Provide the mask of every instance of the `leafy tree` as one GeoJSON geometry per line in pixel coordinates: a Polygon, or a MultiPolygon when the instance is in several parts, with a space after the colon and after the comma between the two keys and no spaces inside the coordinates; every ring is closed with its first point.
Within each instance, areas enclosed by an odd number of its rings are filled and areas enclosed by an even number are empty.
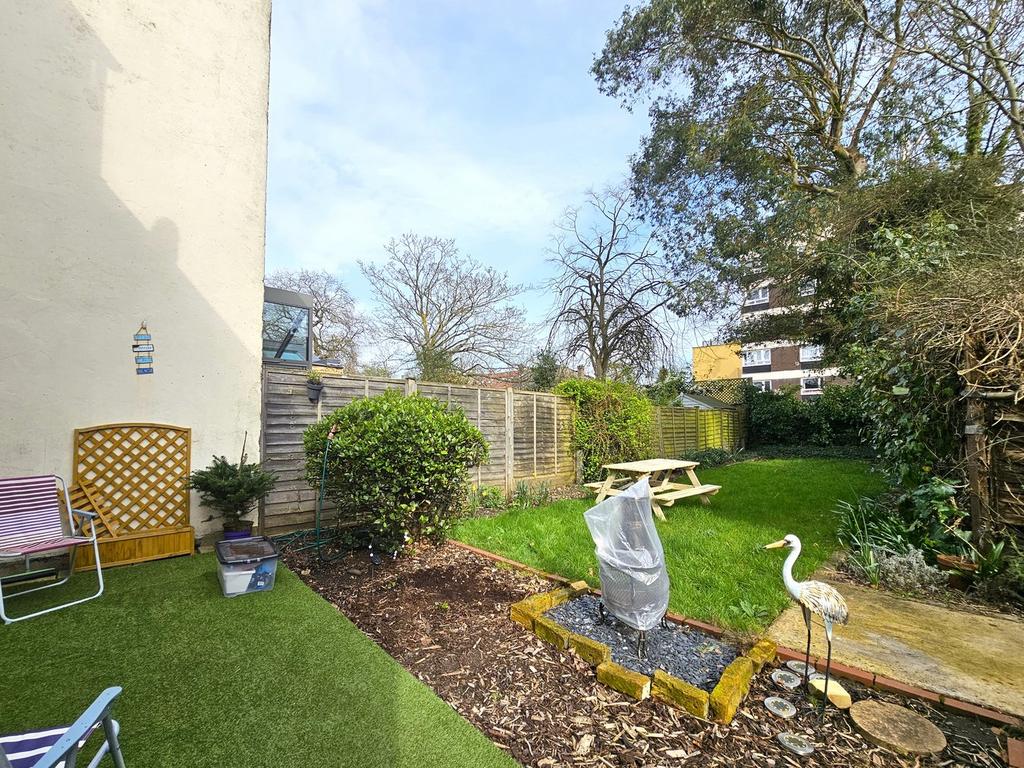
{"type": "Polygon", "coordinates": [[[538,391],[549,391],[557,384],[561,367],[554,353],[549,348],[537,352],[530,370],[531,389],[538,391]]]}
{"type": "Polygon", "coordinates": [[[510,365],[519,358],[525,313],[511,302],[523,292],[523,287],[511,283],[507,275],[459,254],[454,241],[405,233],[400,239],[393,239],[384,247],[390,258],[382,264],[360,262],[361,271],[372,287],[377,303],[377,335],[382,341],[400,344],[407,352],[406,363],[415,365],[421,374],[452,370],[463,373],[495,364],[510,365]]]}
{"type": "Polygon", "coordinates": [[[552,259],[558,272],[549,285],[558,296],[551,317],[550,342],[572,356],[582,355],[590,364],[596,378],[603,379],[628,369],[628,379],[648,371],[667,346],[663,311],[673,296],[667,278],[669,267],[659,254],[650,233],[645,230],[632,210],[633,198],[626,188],[614,187],[600,192],[588,192],[585,207],[568,209],[559,228],[552,259]]]}
{"type": "Polygon", "coordinates": [[[990,330],[989,324],[1005,320],[1011,334],[1020,325],[1014,314],[1024,280],[1024,193],[1018,185],[1001,183],[1002,165],[992,158],[965,161],[950,169],[911,170],[850,197],[833,218],[833,235],[817,245],[812,260],[831,281],[822,287],[817,308],[806,313],[818,339],[830,345],[832,356],[858,384],[876,452],[893,480],[911,486],[936,473],[943,475],[962,470],[961,426],[965,420],[965,400],[960,396],[978,364],[969,359],[972,353],[1013,364],[994,377],[1000,386],[1019,386],[1019,369],[1011,341],[998,341],[1003,330],[990,330]],[[989,339],[995,346],[986,352],[974,348],[972,338],[989,339]]]}
{"type": "Polygon", "coordinates": [[[356,309],[354,299],[338,277],[324,270],[302,270],[279,270],[268,276],[266,282],[268,286],[299,292],[311,296],[313,300],[310,331],[315,355],[323,359],[339,359],[348,370],[353,371],[357,368],[359,343],[367,336],[368,322],[356,309]]]}
{"type": "Polygon", "coordinates": [[[689,368],[679,371],[674,371],[663,366],[659,371],[656,381],[652,384],[646,387],[646,392],[653,404],[666,406],[673,405],[680,395],[691,387],[693,380],[689,368]]]}
{"type": "MultiPolygon", "coordinates": [[[[849,188],[912,156],[931,157],[948,132],[940,94],[929,93],[926,63],[879,36],[842,0],[747,2],[743,0],[654,0],[636,9],[626,9],[592,68],[602,90],[630,104],[642,96],[655,95],[651,109],[651,130],[634,162],[634,187],[646,213],[676,260],[679,312],[716,311],[748,283],[754,254],[761,259],[807,245],[819,235],[820,215],[849,188]]],[[[900,4],[877,12],[877,23],[900,29],[904,21],[900,4]]]]}
{"type": "Polygon", "coordinates": [[[1024,75],[1024,6],[1020,2],[995,0],[887,0],[905,4],[908,25],[897,32],[871,18],[865,5],[860,7],[859,14],[879,38],[898,47],[901,51],[929,60],[947,82],[946,89],[955,92],[951,108],[963,116],[966,155],[994,154],[1000,156],[1012,145],[1018,161],[1024,157],[1024,75]]]}

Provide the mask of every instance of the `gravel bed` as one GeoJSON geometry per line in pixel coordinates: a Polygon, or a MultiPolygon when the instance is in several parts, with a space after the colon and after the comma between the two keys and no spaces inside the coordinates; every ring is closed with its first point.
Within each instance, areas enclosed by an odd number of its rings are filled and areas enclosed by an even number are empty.
{"type": "Polygon", "coordinates": [[[610,616],[602,624],[599,614],[599,599],[591,595],[584,595],[551,609],[546,615],[570,631],[601,642],[609,646],[613,660],[626,668],[651,676],[655,669],[660,669],[699,688],[709,692],[714,688],[726,666],[740,654],[737,648],[697,629],[671,623],[666,629],[659,626],[647,631],[647,648],[645,660],[639,659],[636,650],[638,632],[610,616]]]}

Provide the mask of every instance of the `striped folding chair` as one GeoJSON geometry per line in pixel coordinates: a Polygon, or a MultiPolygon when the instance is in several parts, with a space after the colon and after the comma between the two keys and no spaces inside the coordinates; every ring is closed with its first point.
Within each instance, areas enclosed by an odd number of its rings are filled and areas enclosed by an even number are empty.
{"type": "Polygon", "coordinates": [[[95,524],[91,527],[91,535],[84,535],[84,524],[97,516],[91,512],[72,509],[67,487],[62,478],[53,475],[0,479],[0,565],[11,560],[24,560],[24,571],[0,578],[0,616],[6,624],[34,617],[93,599],[101,595],[104,589],[95,524]],[[98,587],[95,594],[18,617],[10,617],[6,612],[5,599],[61,585],[69,581],[73,573],[76,547],[91,544],[94,550],[98,587]],[[32,569],[32,557],[52,555],[66,549],[69,555],[68,574],[61,580],[57,568],[32,569]],[[53,575],[55,581],[4,595],[6,585],[42,579],[53,575]],[[61,509],[58,493],[58,482],[64,497],[67,520],[61,509]]]}
{"type": "Polygon", "coordinates": [[[104,757],[109,754],[115,768],[125,768],[118,740],[119,727],[110,712],[114,700],[121,692],[121,687],[111,687],[102,692],[82,715],[70,726],[51,728],[32,732],[0,736],[0,768],[76,768],[77,756],[92,733],[102,727],[105,741],[86,768],[96,768],[104,757]]]}

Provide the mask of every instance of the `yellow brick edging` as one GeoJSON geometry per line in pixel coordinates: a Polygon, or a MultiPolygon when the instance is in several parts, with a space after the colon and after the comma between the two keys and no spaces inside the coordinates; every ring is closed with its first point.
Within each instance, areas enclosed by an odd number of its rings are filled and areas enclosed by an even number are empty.
{"type": "Polygon", "coordinates": [[[597,681],[635,699],[642,700],[652,697],[703,719],[711,718],[723,724],[729,724],[748,693],[752,677],[776,659],[777,645],[769,639],[762,639],[728,665],[710,694],[685,681],[658,669],[650,676],[635,672],[611,660],[611,651],[607,645],[570,631],[543,615],[546,611],[591,590],[585,581],[576,581],[565,587],[527,597],[510,606],[510,618],[533,632],[538,638],[560,650],[571,650],[595,668],[597,681]]]}

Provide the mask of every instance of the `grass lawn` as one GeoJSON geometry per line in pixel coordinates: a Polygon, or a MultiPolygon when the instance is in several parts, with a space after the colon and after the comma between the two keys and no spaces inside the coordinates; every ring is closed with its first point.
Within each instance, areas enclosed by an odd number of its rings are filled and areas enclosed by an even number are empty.
{"type": "MultiPolygon", "coordinates": [[[[93,602],[0,628],[3,672],[0,676],[0,734],[73,721],[105,686],[120,685],[125,690],[115,705],[127,766],[209,767],[432,766],[509,768],[516,764],[282,565],[273,592],[225,598],[220,595],[214,557],[207,555],[109,570],[107,593],[93,602]]],[[[37,595],[9,601],[8,608],[17,613],[39,602],[37,595]]],[[[79,590],[94,583],[92,574],[77,574],[79,590]]]]}
{"type": "MultiPolygon", "coordinates": [[[[884,483],[864,462],[850,460],[790,459],[745,462],[699,471],[701,481],[723,486],[709,507],[688,499],[664,510],[669,520],[656,522],[665,551],[671,584],[670,608],[679,613],[737,630],[756,630],[773,620],[789,603],[780,576],[784,557],[778,550],[764,551],[761,546],[795,532],[803,542],[803,553],[796,567],[797,578],[805,578],[836,550],[834,505],[836,500],[883,491],[884,483]],[[743,611],[740,600],[745,600],[754,610],[743,611]]],[[[460,522],[455,538],[549,572],[599,585],[593,544],[582,517],[592,500],[565,500],[540,508],[510,510],[491,518],[476,518],[460,522]]]]}

